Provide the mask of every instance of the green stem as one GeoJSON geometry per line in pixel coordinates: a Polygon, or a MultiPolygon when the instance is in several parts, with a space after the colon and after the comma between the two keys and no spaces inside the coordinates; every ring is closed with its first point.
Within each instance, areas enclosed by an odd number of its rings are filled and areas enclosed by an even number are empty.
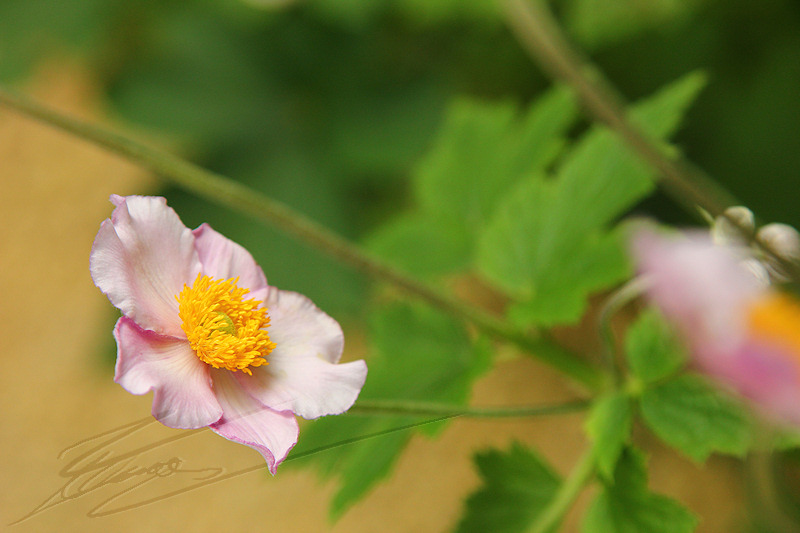
{"type": "Polygon", "coordinates": [[[520,332],[504,321],[477,307],[469,305],[429,284],[420,281],[370,255],[320,224],[282,204],[233,180],[204,169],[163,151],[150,147],[104,128],[68,117],[41,105],[30,99],[0,87],[0,102],[19,112],[75,135],[120,155],[152,171],[162,178],[211,201],[225,205],[264,221],[374,278],[393,284],[433,306],[473,324],[482,331],[494,337],[509,341],[589,388],[597,388],[602,380],[599,371],[574,354],[553,346],[547,339],[535,338],[520,332]]]}
{"type": "Polygon", "coordinates": [[[665,191],[691,212],[695,214],[697,205],[714,216],[725,216],[740,232],[742,237],[753,242],[778,262],[795,280],[800,281],[800,264],[788,257],[784,257],[774,246],[753,236],[752,232],[724,212],[727,207],[739,204],[731,194],[678,154],[668,155],[651,139],[627,118],[625,101],[597,67],[585,59],[570,45],[544,1],[540,0],[503,0],[508,23],[525,49],[542,67],[553,78],[562,80],[573,88],[581,100],[586,110],[597,120],[604,123],[621,137],[641,158],[658,171],[661,177],[660,183],[665,191]]]}
{"type": "Polygon", "coordinates": [[[548,533],[561,522],[584,487],[593,477],[595,470],[595,457],[594,448],[590,447],[581,457],[569,476],[562,484],[554,497],[528,531],[532,533],[548,533]]]}
{"type": "Polygon", "coordinates": [[[372,401],[364,400],[356,403],[347,413],[355,415],[378,416],[461,416],[471,418],[499,418],[530,417],[562,414],[585,410],[590,402],[583,400],[576,400],[559,404],[532,406],[508,407],[468,407],[422,402],[395,400],[378,400],[372,401]]]}
{"type": "Polygon", "coordinates": [[[617,345],[611,322],[614,316],[624,307],[633,300],[641,295],[648,286],[648,280],[640,276],[633,279],[614,292],[608,299],[600,312],[599,321],[600,336],[603,344],[603,351],[604,361],[608,370],[614,377],[614,386],[618,387],[622,379],[622,372],[617,362],[616,351],[617,345]]]}

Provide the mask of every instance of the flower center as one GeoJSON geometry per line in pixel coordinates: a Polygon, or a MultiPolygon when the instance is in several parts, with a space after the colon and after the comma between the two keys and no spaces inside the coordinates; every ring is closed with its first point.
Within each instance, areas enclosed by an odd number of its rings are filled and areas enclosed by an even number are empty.
{"type": "Polygon", "coordinates": [[[800,360],[800,305],[794,298],[780,293],[775,293],[762,298],[750,307],[748,317],[750,331],[756,336],[766,341],[771,342],[790,350],[800,360]]]}
{"type": "Polygon", "coordinates": [[[223,368],[233,371],[239,370],[252,376],[250,368],[268,364],[265,358],[276,346],[270,339],[266,329],[270,321],[267,311],[257,299],[243,299],[250,289],[237,287],[238,279],[217,280],[199,273],[192,287],[186,285],[176,298],[179,303],[179,316],[182,321],[182,327],[192,348],[199,359],[215,368],[223,368]]]}

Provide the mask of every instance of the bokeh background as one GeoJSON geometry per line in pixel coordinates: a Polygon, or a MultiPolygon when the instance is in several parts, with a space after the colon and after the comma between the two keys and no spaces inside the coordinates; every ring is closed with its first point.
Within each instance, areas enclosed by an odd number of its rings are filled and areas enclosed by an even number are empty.
{"type": "MultiPolygon", "coordinates": [[[[309,0],[305,1],[175,0],[1,0],[0,5],[0,79],[58,109],[129,132],[281,200],[356,242],[366,242],[375,228],[409,206],[408,176],[434,137],[449,103],[461,96],[526,103],[549,83],[521,51],[494,3],[482,0],[309,0]]],[[[131,396],[112,382],[114,346],[110,331],[117,313],[90,282],[87,256],[99,222],[110,214],[109,194],[164,194],[190,228],[205,221],[250,249],[274,285],[306,293],[346,327],[348,359],[368,357],[361,328],[376,294],[361,276],[270,228],[161,183],[155,177],[95,148],[0,108],[0,362],[0,397],[5,410],[0,469],[6,481],[0,495],[0,530],[19,531],[267,530],[273,531],[444,531],[456,524],[464,497],[478,485],[470,455],[491,445],[506,448],[515,439],[538,446],[555,467],[565,473],[584,447],[580,416],[530,421],[455,421],[437,441],[416,437],[388,481],[332,525],[326,515],[333,484],[318,481],[312,471],[287,465],[275,478],[258,472],[108,517],[89,518],[87,512],[120,490],[107,487],[48,509],[20,524],[7,525],[29,513],[68,482],[59,473],[69,461],[58,453],[84,439],[140,419],[149,412],[150,398],[131,396]]],[[[796,199],[800,157],[800,5],[794,0],[561,0],[552,3],[568,31],[630,99],[636,99],[691,70],[703,69],[710,79],[676,140],[688,157],[733,191],[764,220],[800,225],[796,199]]],[[[653,489],[680,499],[704,518],[699,531],[736,531],[748,510],[746,474],[737,462],[715,458],[701,468],[650,442],[653,489]]],[[[554,374],[531,361],[510,356],[476,386],[473,404],[501,405],[569,399],[573,393],[554,374]]],[[[202,431],[142,459],[141,466],[177,455],[197,465],[235,470],[259,463],[258,453],[202,431]]],[[[637,210],[677,224],[694,220],[658,195],[637,210]]],[[[491,306],[499,303],[462,278],[452,287],[491,306]]],[[[144,443],[171,437],[177,432],[152,423],[142,431],[144,443]]],[[[569,338],[594,343],[590,316],[569,338]]]]}

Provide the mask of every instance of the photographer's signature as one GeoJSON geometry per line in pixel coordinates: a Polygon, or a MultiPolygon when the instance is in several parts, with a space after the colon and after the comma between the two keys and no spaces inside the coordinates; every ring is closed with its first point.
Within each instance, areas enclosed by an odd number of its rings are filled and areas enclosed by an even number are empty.
{"type": "Polygon", "coordinates": [[[64,484],[41,504],[26,515],[9,525],[18,524],[58,505],[77,500],[91,494],[102,494],[102,501],[86,513],[88,517],[106,516],[137,508],[211,484],[264,468],[262,463],[256,466],[231,472],[219,467],[207,468],[189,468],[179,456],[154,461],[148,458],[155,455],[154,450],[162,451],[165,446],[203,430],[185,431],[178,435],[123,451],[126,439],[153,423],[153,418],[149,417],[86,439],[63,450],[57,458],[74,457],[58,474],[65,479],[64,484]],[[148,497],[144,498],[141,489],[148,486],[148,497]],[[156,487],[160,481],[162,485],[162,493],[156,487]]]}

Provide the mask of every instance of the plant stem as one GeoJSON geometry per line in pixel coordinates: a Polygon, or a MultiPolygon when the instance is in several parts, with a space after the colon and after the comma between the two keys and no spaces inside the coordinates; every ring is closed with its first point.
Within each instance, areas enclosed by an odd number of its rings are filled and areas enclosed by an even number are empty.
{"type": "Polygon", "coordinates": [[[424,283],[368,254],[332,231],[283,204],[228,178],[204,169],[166,152],[148,146],[104,128],[74,119],[41,105],[30,99],[0,87],[0,103],[26,115],[63,130],[118,154],[152,171],[160,177],[211,201],[225,205],[264,221],[372,277],[397,286],[429,304],[470,323],[489,335],[509,341],[590,389],[597,388],[603,379],[599,371],[574,354],[555,346],[545,338],[527,335],[480,308],[470,305],[431,285],[424,283]]]}
{"type": "Polygon", "coordinates": [[[561,522],[584,487],[593,477],[595,469],[595,459],[594,448],[590,447],[581,457],[576,465],[562,484],[552,500],[539,516],[530,529],[528,533],[548,533],[561,522]]]}
{"type": "Polygon", "coordinates": [[[774,246],[753,235],[752,231],[724,212],[727,207],[739,204],[732,195],[697,168],[678,155],[669,156],[639,128],[627,118],[624,99],[597,67],[582,57],[569,43],[543,0],[503,0],[508,23],[525,49],[551,77],[562,80],[573,88],[590,114],[615,132],[645,161],[659,172],[664,190],[694,215],[698,206],[714,216],[725,216],[747,241],[753,242],[777,261],[796,281],[800,281],[800,264],[788,257],[783,256],[774,246]]]}
{"type": "Polygon", "coordinates": [[[544,2],[539,0],[505,0],[510,25],[525,48],[552,77],[564,80],[575,90],[589,113],[612,129],[647,162],[661,173],[664,186],[677,199],[692,209],[698,204],[714,216],[721,215],[725,208],[733,203],[732,197],[724,190],[717,188],[711,193],[712,183],[699,175],[699,171],[692,171],[691,177],[687,177],[688,168],[682,168],[686,163],[666,156],[644,133],[626,118],[624,101],[596,67],[584,59],[569,44],[544,2]]]}
{"type": "Polygon", "coordinates": [[[622,373],[617,361],[616,341],[611,322],[614,316],[624,307],[643,293],[648,287],[651,282],[646,278],[640,276],[633,279],[615,291],[606,301],[601,310],[598,322],[599,333],[603,344],[603,357],[607,370],[613,375],[615,388],[619,386],[622,380],[622,373]]]}
{"type": "Polygon", "coordinates": [[[397,416],[445,416],[450,415],[471,418],[502,418],[529,417],[562,414],[585,410],[590,402],[583,400],[576,400],[559,404],[532,406],[508,407],[468,407],[422,402],[395,400],[380,400],[370,401],[366,400],[357,402],[347,413],[355,415],[378,416],[392,415],[397,416]]]}

